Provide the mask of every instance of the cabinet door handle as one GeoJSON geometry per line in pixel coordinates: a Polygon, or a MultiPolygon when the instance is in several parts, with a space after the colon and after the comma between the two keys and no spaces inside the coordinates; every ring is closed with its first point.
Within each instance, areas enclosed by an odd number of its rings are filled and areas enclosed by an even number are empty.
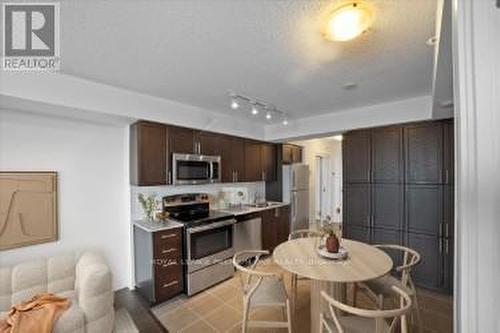
{"type": "Polygon", "coordinates": [[[443,240],[440,236],[439,238],[439,252],[441,255],[443,251],[442,247],[443,249],[443,240]]]}
{"type": "Polygon", "coordinates": [[[162,249],[161,253],[164,254],[170,253],[178,250],[175,248],[169,248],[171,249],[163,250],[162,249]]]}
{"type": "Polygon", "coordinates": [[[198,154],[201,154],[201,141],[198,141],[198,154]]]}
{"type": "Polygon", "coordinates": [[[176,280],[173,281],[165,284],[163,284],[162,288],[165,288],[178,284],[178,281],[176,280]]]}
{"type": "Polygon", "coordinates": [[[173,265],[174,265],[178,264],[174,261],[175,262],[169,262],[165,264],[162,265],[163,268],[166,268],[173,265]]]}
{"type": "Polygon", "coordinates": [[[168,174],[168,175],[167,178],[168,176],[167,183],[168,184],[172,184],[172,173],[169,169],[168,174]]]}
{"type": "Polygon", "coordinates": [[[448,254],[449,254],[449,240],[447,239],[445,239],[445,253],[448,254]]]}
{"type": "Polygon", "coordinates": [[[236,176],[236,182],[240,181],[239,180],[239,171],[237,171],[235,172],[236,176]]]}
{"type": "Polygon", "coordinates": [[[161,239],[165,239],[172,238],[177,236],[174,232],[173,234],[161,235],[161,239]]]}
{"type": "Polygon", "coordinates": [[[445,171],[445,184],[448,184],[449,182],[449,171],[447,168],[445,171]]]}

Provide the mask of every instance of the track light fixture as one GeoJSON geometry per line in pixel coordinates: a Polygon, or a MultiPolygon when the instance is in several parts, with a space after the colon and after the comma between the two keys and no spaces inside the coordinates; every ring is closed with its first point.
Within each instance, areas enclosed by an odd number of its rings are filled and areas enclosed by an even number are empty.
{"type": "Polygon", "coordinates": [[[274,118],[281,119],[283,125],[289,125],[289,119],[288,115],[284,112],[277,109],[274,105],[263,102],[259,100],[242,95],[229,92],[230,100],[230,105],[231,109],[235,110],[239,109],[246,110],[250,110],[251,115],[256,116],[260,114],[260,111],[265,111],[265,117],[268,121],[274,118]]]}

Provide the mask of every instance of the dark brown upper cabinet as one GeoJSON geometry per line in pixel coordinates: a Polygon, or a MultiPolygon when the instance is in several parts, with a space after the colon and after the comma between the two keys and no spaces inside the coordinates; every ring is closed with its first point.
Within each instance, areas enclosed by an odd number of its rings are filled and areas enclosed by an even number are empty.
{"type": "Polygon", "coordinates": [[[130,139],[130,166],[131,184],[143,186],[158,185],[163,185],[167,184],[168,163],[167,158],[167,127],[161,124],[142,121],[136,123],[131,126],[130,139]]]}
{"type": "Polygon", "coordinates": [[[403,177],[404,162],[403,151],[403,131],[401,127],[387,127],[383,128],[373,129],[371,134],[372,150],[372,181],[375,183],[403,183],[403,177]]]}
{"type": "Polygon", "coordinates": [[[261,151],[262,143],[255,141],[247,140],[244,145],[245,157],[245,175],[244,180],[250,182],[263,180],[262,163],[262,156],[261,151]]]}
{"type": "Polygon", "coordinates": [[[201,131],[196,133],[195,142],[195,153],[203,155],[217,155],[215,156],[221,155],[222,151],[221,142],[222,135],[216,134],[217,133],[205,132],[201,131]]]}
{"type": "Polygon", "coordinates": [[[245,171],[245,140],[237,137],[227,136],[223,135],[220,139],[221,153],[222,182],[233,182],[244,181],[245,171]]]}
{"type": "Polygon", "coordinates": [[[371,179],[371,162],[370,164],[371,139],[370,130],[359,130],[348,133],[343,141],[343,158],[344,164],[343,168],[344,172],[344,182],[348,183],[369,183],[371,179]]]}
{"type": "Polygon", "coordinates": [[[168,126],[168,148],[170,153],[189,154],[195,154],[195,131],[192,129],[180,127],[172,126],[168,126]]]}
{"type": "Polygon", "coordinates": [[[288,144],[283,144],[281,150],[282,148],[282,156],[283,164],[303,163],[302,162],[302,147],[296,145],[288,144]]]}
{"type": "Polygon", "coordinates": [[[405,127],[406,160],[406,182],[414,184],[438,184],[443,182],[443,125],[440,121],[439,123],[427,123],[414,125],[405,127]]]}
{"type": "Polygon", "coordinates": [[[263,179],[266,181],[275,181],[277,177],[277,153],[275,144],[267,143],[262,143],[261,148],[261,158],[263,174],[263,179]]]}

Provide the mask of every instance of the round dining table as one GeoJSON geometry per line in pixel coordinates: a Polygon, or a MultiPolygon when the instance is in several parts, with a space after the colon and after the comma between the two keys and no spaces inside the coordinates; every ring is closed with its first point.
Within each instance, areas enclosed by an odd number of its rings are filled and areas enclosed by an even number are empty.
{"type": "Polygon", "coordinates": [[[320,332],[320,313],[327,310],[326,304],[321,299],[321,290],[325,291],[335,299],[346,302],[346,283],[361,282],[378,278],[390,272],[393,266],[392,258],[383,251],[368,244],[346,239],[341,239],[341,246],[347,250],[347,257],[342,260],[325,259],[319,255],[317,249],[321,239],[312,237],[310,238],[300,238],[287,241],[277,246],[273,253],[273,260],[284,269],[301,277],[308,277],[311,281],[311,332],[320,332]]]}

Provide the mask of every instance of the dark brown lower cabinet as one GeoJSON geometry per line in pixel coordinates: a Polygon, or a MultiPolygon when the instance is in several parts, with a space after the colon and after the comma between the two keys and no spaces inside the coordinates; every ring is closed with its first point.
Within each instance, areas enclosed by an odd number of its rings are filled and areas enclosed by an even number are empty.
{"type": "Polygon", "coordinates": [[[261,214],[262,222],[262,248],[271,252],[271,254],[275,247],[282,243],[286,241],[290,232],[289,225],[289,206],[285,206],[271,209],[263,210],[261,214]]]}
{"type": "Polygon", "coordinates": [[[422,261],[421,262],[412,273],[412,277],[418,284],[427,288],[437,290],[444,289],[444,273],[445,269],[444,264],[444,257],[442,251],[442,239],[435,235],[429,235],[409,233],[407,237],[407,246],[419,252],[422,257],[422,261]]]}
{"type": "Polygon", "coordinates": [[[180,228],[154,232],[147,231],[137,226],[134,226],[134,255],[136,288],[150,303],[155,304],[163,302],[177,295],[183,291],[182,246],[182,229],[180,228]]]}

